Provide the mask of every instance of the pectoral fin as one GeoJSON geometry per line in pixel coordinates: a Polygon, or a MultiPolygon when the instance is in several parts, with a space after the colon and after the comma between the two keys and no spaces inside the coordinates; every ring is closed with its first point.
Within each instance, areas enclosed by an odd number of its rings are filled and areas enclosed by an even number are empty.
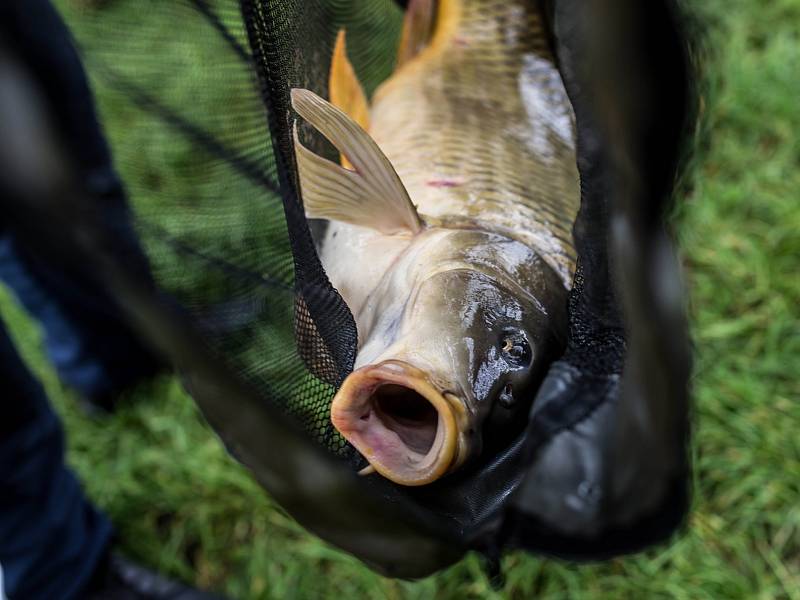
{"type": "Polygon", "coordinates": [[[294,142],[304,207],[309,218],[324,218],[372,228],[386,234],[405,232],[418,233],[422,228],[423,224],[402,183],[390,162],[367,133],[342,111],[309,90],[294,88],[291,92],[292,104],[297,113],[329,140],[347,159],[354,169],[349,170],[314,153],[300,143],[295,123],[294,142]]]}

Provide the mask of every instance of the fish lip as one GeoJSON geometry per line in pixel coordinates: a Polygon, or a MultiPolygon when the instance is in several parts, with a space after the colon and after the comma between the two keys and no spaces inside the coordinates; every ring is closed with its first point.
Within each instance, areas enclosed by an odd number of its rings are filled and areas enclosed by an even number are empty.
{"type": "Polygon", "coordinates": [[[464,455],[465,440],[459,432],[459,424],[463,422],[464,407],[452,393],[438,390],[430,381],[425,372],[403,361],[391,359],[357,369],[348,376],[335,396],[331,406],[331,419],[334,426],[369,462],[379,474],[396,483],[408,486],[418,486],[432,483],[460,464],[464,455]],[[394,384],[411,389],[428,401],[437,411],[436,435],[430,448],[426,453],[416,452],[404,444],[397,434],[383,423],[380,418],[369,418],[369,423],[365,425],[362,416],[367,413],[376,413],[372,399],[374,393],[380,386],[394,384]],[[383,438],[392,441],[396,437],[404,447],[401,451],[373,446],[375,441],[383,438]]]}

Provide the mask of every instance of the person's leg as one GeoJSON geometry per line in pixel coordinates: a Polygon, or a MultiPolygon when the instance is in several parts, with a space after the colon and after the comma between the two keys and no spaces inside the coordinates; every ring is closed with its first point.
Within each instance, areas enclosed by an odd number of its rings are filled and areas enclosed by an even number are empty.
{"type": "Polygon", "coordinates": [[[96,509],[84,495],[74,475],[64,462],[63,434],[57,417],[50,407],[42,387],[33,377],[16,352],[0,321],[0,600],[225,600],[220,596],[203,592],[178,582],[169,580],[111,552],[112,528],[105,516],[96,509]]]}
{"type": "Polygon", "coordinates": [[[0,233],[0,279],[10,287],[26,309],[43,327],[47,352],[56,369],[61,380],[97,404],[110,408],[110,402],[115,393],[156,372],[160,366],[152,354],[142,345],[126,325],[117,305],[88,273],[67,272],[38,258],[16,239],[13,233],[0,233]]]}
{"type": "Polygon", "coordinates": [[[40,384],[36,381],[18,356],[4,328],[0,322],[0,562],[5,596],[11,599],[45,600],[79,598],[88,585],[110,541],[111,525],[86,499],[75,477],[64,463],[63,435],[58,419],[50,407],[40,384]]]}
{"type": "MultiPolygon", "coordinates": [[[[89,503],[63,462],[63,434],[41,388],[20,360],[0,322],[0,580],[0,599],[18,600],[221,600],[217,597],[167,579],[111,552],[109,522],[89,503]]],[[[14,231],[15,221],[0,213],[0,253],[3,273],[31,312],[45,324],[49,350],[64,378],[91,391],[110,383],[115,387],[141,373],[142,364],[155,363],[119,318],[120,309],[86,269],[44,259],[36,236],[28,236],[24,244],[14,231]]],[[[16,44],[0,45],[0,56],[42,83],[48,112],[63,130],[65,140],[71,142],[77,175],[87,195],[96,199],[103,221],[118,242],[114,250],[131,271],[139,270],[140,282],[148,277],[146,261],[134,235],[121,186],[115,174],[95,119],[84,76],[63,24],[47,0],[0,0],[0,39],[16,38],[16,44]]],[[[0,114],[0,120],[21,120],[16,106],[10,113],[0,114]]],[[[13,185],[4,196],[0,184],[0,201],[16,198],[13,185]]],[[[19,78],[11,76],[3,85],[17,86],[19,78]]]]}
{"type": "MultiPolygon", "coordinates": [[[[0,277],[16,294],[24,306],[43,325],[47,350],[62,380],[96,403],[106,404],[114,394],[159,369],[159,363],[124,323],[120,308],[91,273],[75,268],[67,270],[39,258],[7,228],[0,228],[0,277]]],[[[88,196],[96,200],[96,209],[116,243],[112,250],[124,265],[142,281],[151,281],[148,263],[135,234],[123,186],[113,166],[112,157],[97,118],[91,93],[80,59],[67,29],[48,0],[9,0],[0,3],[0,30],[13,40],[29,70],[37,79],[55,126],[74,163],[75,174],[88,196]]]]}

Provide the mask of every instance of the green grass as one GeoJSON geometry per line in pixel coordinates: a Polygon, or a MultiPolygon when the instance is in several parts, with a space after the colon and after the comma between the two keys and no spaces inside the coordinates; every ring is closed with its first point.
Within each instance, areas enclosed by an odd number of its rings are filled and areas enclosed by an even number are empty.
{"type": "MultiPolygon", "coordinates": [[[[292,522],[227,454],[174,380],[166,378],[131,392],[130,402],[111,418],[96,420],[81,415],[72,393],[62,388],[41,353],[38,331],[5,292],[0,295],[1,310],[31,368],[41,377],[68,430],[69,461],[81,475],[90,497],[108,512],[117,525],[125,552],[166,572],[242,599],[283,598],[783,598],[800,599],[800,298],[800,209],[796,200],[800,182],[800,1],[692,0],[709,28],[709,88],[705,104],[709,141],[701,150],[693,190],[676,211],[675,222],[689,290],[692,333],[696,348],[694,377],[694,501],[687,528],[668,544],[639,555],[582,567],[514,552],[502,560],[507,579],[504,589],[493,592],[475,555],[433,577],[413,583],[382,579],[352,558],[319,541],[292,522]]],[[[102,100],[110,130],[128,127],[134,116],[110,98],[102,100]]],[[[180,166],[184,150],[173,148],[152,168],[162,178],[180,166]]]]}

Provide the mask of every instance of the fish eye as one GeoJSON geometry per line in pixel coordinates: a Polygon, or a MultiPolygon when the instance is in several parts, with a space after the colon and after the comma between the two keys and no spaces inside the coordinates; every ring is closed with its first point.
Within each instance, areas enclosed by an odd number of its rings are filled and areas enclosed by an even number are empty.
{"type": "Polygon", "coordinates": [[[530,344],[524,331],[517,329],[509,329],[504,331],[501,337],[500,344],[501,354],[509,365],[516,367],[524,367],[530,364],[532,357],[532,352],[530,344]]]}

